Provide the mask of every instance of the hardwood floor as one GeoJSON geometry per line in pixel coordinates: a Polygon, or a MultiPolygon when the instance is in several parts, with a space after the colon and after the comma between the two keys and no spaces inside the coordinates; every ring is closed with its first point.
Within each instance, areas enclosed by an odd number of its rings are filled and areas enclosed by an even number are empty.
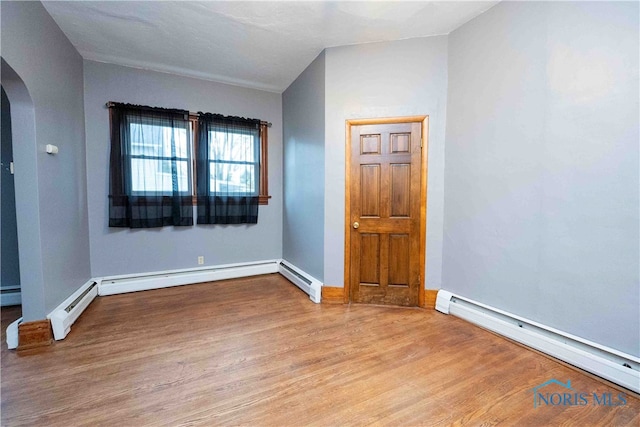
{"type": "MultiPolygon", "coordinates": [[[[317,305],[278,274],[245,279],[194,285],[97,298],[77,322],[66,339],[30,356],[19,356],[2,342],[1,381],[1,425],[72,426],[116,425],[121,426],[232,425],[271,426],[418,425],[496,425],[533,426],[562,425],[640,425],[640,400],[627,393],[625,406],[609,407],[590,404],[583,406],[533,406],[533,388],[553,378],[570,384],[575,393],[613,393],[614,401],[619,391],[590,377],[451,316],[428,310],[373,306],[317,305]]],[[[565,389],[550,384],[549,393],[563,393],[565,389]]],[[[3,331],[9,321],[3,311],[3,331]]]]}

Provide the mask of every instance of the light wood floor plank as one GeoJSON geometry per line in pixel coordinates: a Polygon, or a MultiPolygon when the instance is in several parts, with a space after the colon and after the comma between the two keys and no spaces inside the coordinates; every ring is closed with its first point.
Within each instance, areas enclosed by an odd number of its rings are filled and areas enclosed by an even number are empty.
{"type": "Polygon", "coordinates": [[[6,349],[3,330],[20,314],[18,309],[2,309],[3,336],[1,370],[1,422],[3,426],[95,426],[99,425],[144,426],[246,425],[255,426],[315,426],[414,425],[437,426],[497,425],[518,426],[557,425],[640,425],[640,401],[628,393],[626,406],[604,407],[592,405],[577,407],[533,407],[533,388],[549,379],[570,380],[575,391],[619,394],[619,390],[550,359],[451,316],[428,310],[351,305],[317,305],[279,275],[194,285],[98,298],[83,314],[65,340],[24,357],[6,349]]]}

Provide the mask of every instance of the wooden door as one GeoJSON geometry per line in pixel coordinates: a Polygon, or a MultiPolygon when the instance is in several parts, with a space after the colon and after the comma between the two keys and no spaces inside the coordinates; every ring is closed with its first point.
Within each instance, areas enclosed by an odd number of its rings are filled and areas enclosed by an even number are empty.
{"type": "Polygon", "coordinates": [[[350,126],[350,155],[348,170],[349,225],[347,230],[348,252],[349,297],[351,302],[411,306],[419,305],[419,295],[421,290],[424,253],[421,222],[422,178],[422,122],[417,122],[401,123],[365,124],[350,126]]]}

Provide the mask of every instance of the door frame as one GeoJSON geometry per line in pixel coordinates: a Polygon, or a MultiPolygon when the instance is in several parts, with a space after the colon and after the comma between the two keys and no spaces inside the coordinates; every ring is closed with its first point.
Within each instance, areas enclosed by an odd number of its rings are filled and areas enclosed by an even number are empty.
{"type": "Polygon", "coordinates": [[[420,178],[420,250],[419,254],[420,260],[420,272],[419,295],[418,303],[419,307],[425,307],[425,290],[426,238],[427,200],[428,129],[429,121],[429,115],[422,115],[418,116],[395,117],[381,118],[355,119],[346,119],[345,130],[346,134],[345,151],[345,234],[344,271],[344,303],[350,303],[351,273],[351,191],[350,187],[351,183],[350,173],[351,167],[351,130],[352,126],[404,123],[421,123],[422,151],[420,178]]]}

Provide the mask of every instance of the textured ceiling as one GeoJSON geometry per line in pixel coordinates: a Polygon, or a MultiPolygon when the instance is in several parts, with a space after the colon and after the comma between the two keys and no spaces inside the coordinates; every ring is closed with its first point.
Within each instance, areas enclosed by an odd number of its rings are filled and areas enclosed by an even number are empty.
{"type": "Polygon", "coordinates": [[[446,34],[495,5],[498,1],[450,2],[412,1],[381,2],[311,1],[201,1],[44,1],[44,6],[83,57],[87,59],[201,78],[281,93],[324,48],[345,45],[446,34]]]}

